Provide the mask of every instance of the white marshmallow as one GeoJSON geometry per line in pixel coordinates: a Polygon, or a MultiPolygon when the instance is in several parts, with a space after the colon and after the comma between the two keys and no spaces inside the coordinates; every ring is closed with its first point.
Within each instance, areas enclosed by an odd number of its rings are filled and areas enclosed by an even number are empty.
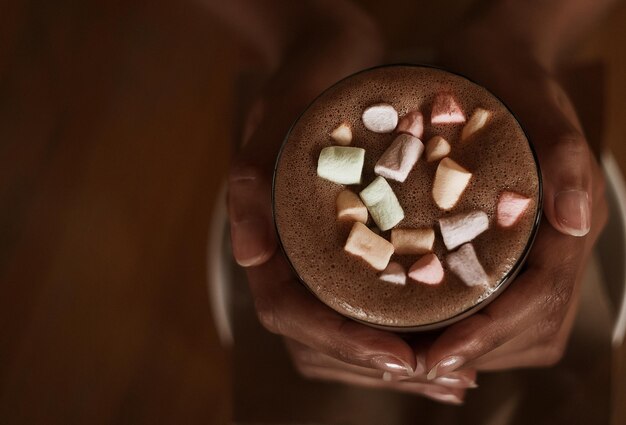
{"type": "Polygon", "coordinates": [[[443,137],[439,136],[434,136],[427,142],[426,147],[426,158],[427,162],[433,162],[441,159],[449,155],[451,149],[450,145],[443,137]]]}
{"type": "Polygon", "coordinates": [[[360,192],[360,196],[378,227],[383,231],[389,230],[400,222],[404,217],[404,213],[396,196],[391,187],[384,178],[379,176],[373,182],[360,192]]]}
{"type": "Polygon", "coordinates": [[[471,173],[449,158],[444,158],[439,164],[436,172],[432,192],[434,200],[439,207],[444,210],[449,210],[455,206],[468,184],[472,176],[471,173]]]}
{"type": "Polygon", "coordinates": [[[497,222],[499,226],[506,228],[515,225],[530,205],[531,199],[527,198],[522,195],[512,192],[506,191],[500,194],[497,206],[497,222]]]}
{"type": "Polygon", "coordinates": [[[363,148],[350,147],[333,146],[322,149],[319,157],[317,171],[318,176],[330,181],[341,184],[360,184],[365,152],[363,148]]]}
{"type": "Polygon", "coordinates": [[[481,108],[477,108],[473,113],[466,125],[464,127],[461,134],[461,141],[465,140],[473,134],[479,130],[484,127],[491,114],[490,112],[486,110],[481,108]]]}
{"type": "Polygon", "coordinates": [[[448,217],[439,218],[440,229],[446,249],[451,250],[465,243],[470,241],[488,229],[489,225],[489,220],[487,214],[479,210],[467,213],[463,213],[448,217]]]}
{"type": "Polygon", "coordinates": [[[349,253],[360,258],[368,263],[375,269],[381,271],[386,268],[393,253],[393,245],[382,237],[373,233],[370,229],[360,222],[355,222],[352,228],[345,245],[344,250],[349,253]]]}
{"type": "Polygon", "coordinates": [[[350,126],[346,123],[342,123],[336,128],[333,131],[330,135],[331,137],[337,144],[345,146],[350,145],[352,138],[352,131],[350,126]]]}
{"type": "Polygon", "coordinates": [[[443,279],[444,275],[444,271],[440,261],[436,255],[431,253],[422,257],[412,265],[409,271],[409,277],[414,280],[431,285],[439,284],[443,279]]]}
{"type": "Polygon", "coordinates": [[[400,134],[385,151],[376,164],[374,169],[376,174],[380,175],[386,178],[400,182],[404,182],[425,148],[422,143],[418,138],[408,134],[400,134]]]}
{"type": "Polygon", "coordinates": [[[444,93],[437,96],[434,101],[431,116],[431,124],[451,124],[462,123],[466,120],[463,112],[452,95],[444,93]]]}
{"type": "Polygon", "coordinates": [[[378,133],[390,133],[395,129],[398,123],[398,113],[391,105],[382,103],[367,107],[362,114],[362,120],[365,127],[369,130],[378,133]]]}
{"type": "Polygon", "coordinates": [[[390,262],[383,272],[379,275],[379,279],[383,281],[400,285],[406,285],[406,273],[403,267],[399,263],[395,262],[390,262]]]}
{"type": "Polygon", "coordinates": [[[423,116],[421,112],[416,110],[408,113],[401,118],[396,129],[397,132],[402,133],[406,133],[418,138],[422,138],[424,129],[423,120],[423,116]]]}
{"type": "Polygon", "coordinates": [[[358,196],[351,191],[346,189],[339,193],[336,200],[337,214],[337,219],[340,221],[356,221],[366,223],[368,218],[368,214],[367,209],[358,196]]]}
{"type": "Polygon", "coordinates": [[[468,286],[488,285],[488,278],[486,273],[479,261],[473,246],[471,243],[467,243],[456,251],[447,255],[446,260],[449,269],[453,272],[468,286]]]}
{"type": "Polygon", "coordinates": [[[394,245],[395,253],[400,255],[411,254],[424,254],[432,251],[436,234],[432,228],[420,228],[414,229],[400,228],[396,228],[391,230],[391,243],[394,245]]]}

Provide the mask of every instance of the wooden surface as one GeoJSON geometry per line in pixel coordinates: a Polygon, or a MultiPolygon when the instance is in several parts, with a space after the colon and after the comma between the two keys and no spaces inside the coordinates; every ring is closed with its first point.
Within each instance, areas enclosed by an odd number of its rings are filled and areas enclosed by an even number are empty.
{"type": "Polygon", "coordinates": [[[211,321],[206,292],[206,241],[213,197],[227,165],[230,128],[224,125],[232,96],[227,83],[234,59],[204,11],[191,2],[105,2],[13,2],[0,6],[0,244],[0,330],[0,424],[86,424],[225,423],[230,414],[229,357],[218,344],[211,321]]]}
{"type": "MultiPolygon", "coordinates": [[[[6,0],[0,4],[0,308],[0,424],[78,424],[229,423],[231,397],[229,353],[220,347],[211,322],[206,290],[206,243],[211,207],[229,158],[228,145],[233,133],[234,81],[242,62],[242,51],[195,1],[68,1],[41,2],[6,0]]],[[[589,42],[585,55],[604,58],[610,66],[607,136],[625,166],[624,140],[625,58],[623,46],[626,10],[623,6],[589,42]]],[[[377,13],[392,41],[406,40],[390,13],[377,13]]],[[[378,2],[369,1],[369,8],[375,12],[378,2]]]]}

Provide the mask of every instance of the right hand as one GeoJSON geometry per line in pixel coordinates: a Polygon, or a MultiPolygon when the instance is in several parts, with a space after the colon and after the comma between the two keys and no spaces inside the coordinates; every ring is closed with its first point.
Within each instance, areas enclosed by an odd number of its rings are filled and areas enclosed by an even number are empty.
{"type": "MultiPolygon", "coordinates": [[[[259,320],[269,331],[284,336],[297,369],[306,377],[349,383],[354,385],[389,388],[423,395],[442,402],[461,403],[466,388],[473,385],[476,373],[470,369],[427,383],[423,359],[416,358],[414,347],[397,335],[360,324],[337,313],[319,301],[298,282],[282,253],[278,250],[271,209],[271,173],[280,144],[292,122],[314,97],[339,79],[359,70],[377,64],[382,55],[382,44],[376,30],[368,20],[360,21],[352,14],[352,20],[340,26],[335,36],[314,40],[308,39],[298,45],[297,53],[289,57],[269,84],[264,96],[255,104],[244,130],[245,144],[230,173],[229,184],[229,209],[233,253],[238,263],[246,269],[259,320]],[[410,377],[412,382],[402,382],[410,377]]],[[[325,33],[334,33],[325,26],[325,33]]]]}

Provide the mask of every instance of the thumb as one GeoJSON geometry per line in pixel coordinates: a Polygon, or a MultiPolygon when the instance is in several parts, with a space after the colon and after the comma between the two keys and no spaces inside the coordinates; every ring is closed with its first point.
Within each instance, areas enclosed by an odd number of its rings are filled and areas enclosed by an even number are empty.
{"type": "Polygon", "coordinates": [[[522,96],[520,111],[520,119],[525,125],[536,149],[543,176],[544,192],[544,212],[548,220],[555,229],[564,234],[578,237],[586,235],[590,231],[592,196],[591,190],[592,178],[592,162],[590,150],[571,102],[558,83],[551,78],[541,81],[536,81],[528,86],[533,96],[522,96]]]}
{"type": "Polygon", "coordinates": [[[544,209],[546,216],[554,228],[562,233],[578,237],[586,235],[590,231],[591,219],[591,162],[590,153],[583,135],[572,133],[559,136],[551,143],[541,149],[542,168],[545,179],[545,199],[544,209]]]}
{"type": "Polygon", "coordinates": [[[231,238],[233,254],[239,265],[246,267],[257,266],[267,261],[275,252],[277,244],[273,224],[271,208],[271,186],[269,180],[261,170],[255,166],[237,162],[232,168],[229,177],[228,205],[231,230],[231,238]]]}

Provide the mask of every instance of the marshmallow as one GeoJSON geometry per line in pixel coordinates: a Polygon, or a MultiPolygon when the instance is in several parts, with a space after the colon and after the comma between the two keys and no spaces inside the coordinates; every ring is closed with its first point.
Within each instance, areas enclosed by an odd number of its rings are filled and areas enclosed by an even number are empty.
{"type": "Polygon", "coordinates": [[[433,162],[441,159],[449,155],[451,149],[450,145],[443,137],[439,136],[434,136],[427,142],[426,147],[426,158],[427,162],[433,162]]]}
{"type": "Polygon", "coordinates": [[[411,266],[408,274],[410,278],[416,281],[432,285],[439,284],[443,279],[444,275],[444,271],[440,261],[436,255],[431,253],[422,257],[411,266]]]}
{"type": "Polygon", "coordinates": [[[392,255],[394,250],[392,244],[380,236],[375,234],[367,227],[363,223],[355,222],[352,228],[344,247],[345,251],[355,256],[360,258],[368,263],[375,269],[381,271],[386,268],[392,255]]]}
{"type": "Polygon", "coordinates": [[[400,255],[409,254],[424,254],[432,251],[435,238],[435,231],[431,228],[410,229],[402,228],[398,228],[391,231],[391,243],[393,244],[395,253],[400,255]]]}
{"type": "Polygon", "coordinates": [[[436,172],[432,192],[434,200],[439,207],[444,210],[449,210],[455,206],[468,184],[472,176],[471,173],[449,158],[444,158],[439,164],[436,172]]]}
{"type": "Polygon", "coordinates": [[[482,128],[486,123],[491,114],[490,112],[486,110],[481,108],[477,108],[473,113],[466,125],[464,127],[461,134],[461,141],[465,140],[473,134],[482,128]]]}
{"type": "Polygon", "coordinates": [[[364,160],[365,150],[361,148],[349,147],[332,146],[322,149],[319,157],[317,171],[318,176],[330,181],[341,184],[361,184],[361,176],[364,160]]]}
{"type": "Polygon", "coordinates": [[[456,252],[448,254],[446,258],[448,268],[453,272],[468,286],[487,285],[488,283],[488,278],[476,255],[473,245],[470,242],[460,247],[456,252]]]}
{"type": "Polygon", "coordinates": [[[532,200],[516,193],[506,191],[500,194],[497,206],[497,221],[498,225],[505,228],[510,227],[517,223],[530,204],[532,200]]]}
{"type": "Polygon", "coordinates": [[[380,175],[386,178],[400,182],[404,182],[417,161],[424,150],[424,146],[420,140],[412,135],[404,134],[400,134],[385,151],[376,164],[374,169],[376,174],[380,175]]]}
{"type": "Polygon", "coordinates": [[[380,104],[372,105],[365,109],[362,115],[362,119],[363,123],[368,130],[378,133],[390,133],[395,129],[398,123],[398,113],[391,105],[382,103],[380,104]]]}
{"type": "Polygon", "coordinates": [[[452,95],[448,94],[441,94],[436,97],[432,107],[431,120],[431,124],[452,124],[465,122],[465,117],[461,109],[452,95]]]}
{"type": "Polygon", "coordinates": [[[367,223],[368,215],[367,209],[358,196],[351,191],[346,189],[339,193],[336,200],[337,214],[337,219],[340,221],[357,221],[363,223],[367,223]]]}
{"type": "Polygon", "coordinates": [[[451,250],[465,243],[470,241],[488,229],[489,225],[489,220],[487,214],[482,211],[478,210],[467,213],[456,214],[456,215],[439,219],[440,228],[444,243],[447,249],[451,250]]]}
{"type": "Polygon", "coordinates": [[[352,140],[352,131],[350,127],[347,123],[341,123],[338,127],[334,129],[330,135],[331,137],[337,144],[345,146],[350,144],[352,140]]]}
{"type": "Polygon", "coordinates": [[[390,262],[383,272],[379,275],[379,279],[386,282],[393,283],[400,285],[405,285],[406,281],[406,274],[404,268],[399,263],[395,262],[390,262]]]}
{"type": "Polygon", "coordinates": [[[401,118],[396,129],[400,133],[404,133],[409,134],[417,138],[421,138],[423,134],[424,127],[423,122],[423,114],[416,110],[408,113],[401,118]]]}
{"type": "Polygon", "coordinates": [[[385,231],[390,229],[399,223],[404,217],[404,213],[396,196],[391,187],[384,178],[379,176],[373,182],[360,192],[360,196],[367,208],[374,221],[381,231],[385,231]]]}

